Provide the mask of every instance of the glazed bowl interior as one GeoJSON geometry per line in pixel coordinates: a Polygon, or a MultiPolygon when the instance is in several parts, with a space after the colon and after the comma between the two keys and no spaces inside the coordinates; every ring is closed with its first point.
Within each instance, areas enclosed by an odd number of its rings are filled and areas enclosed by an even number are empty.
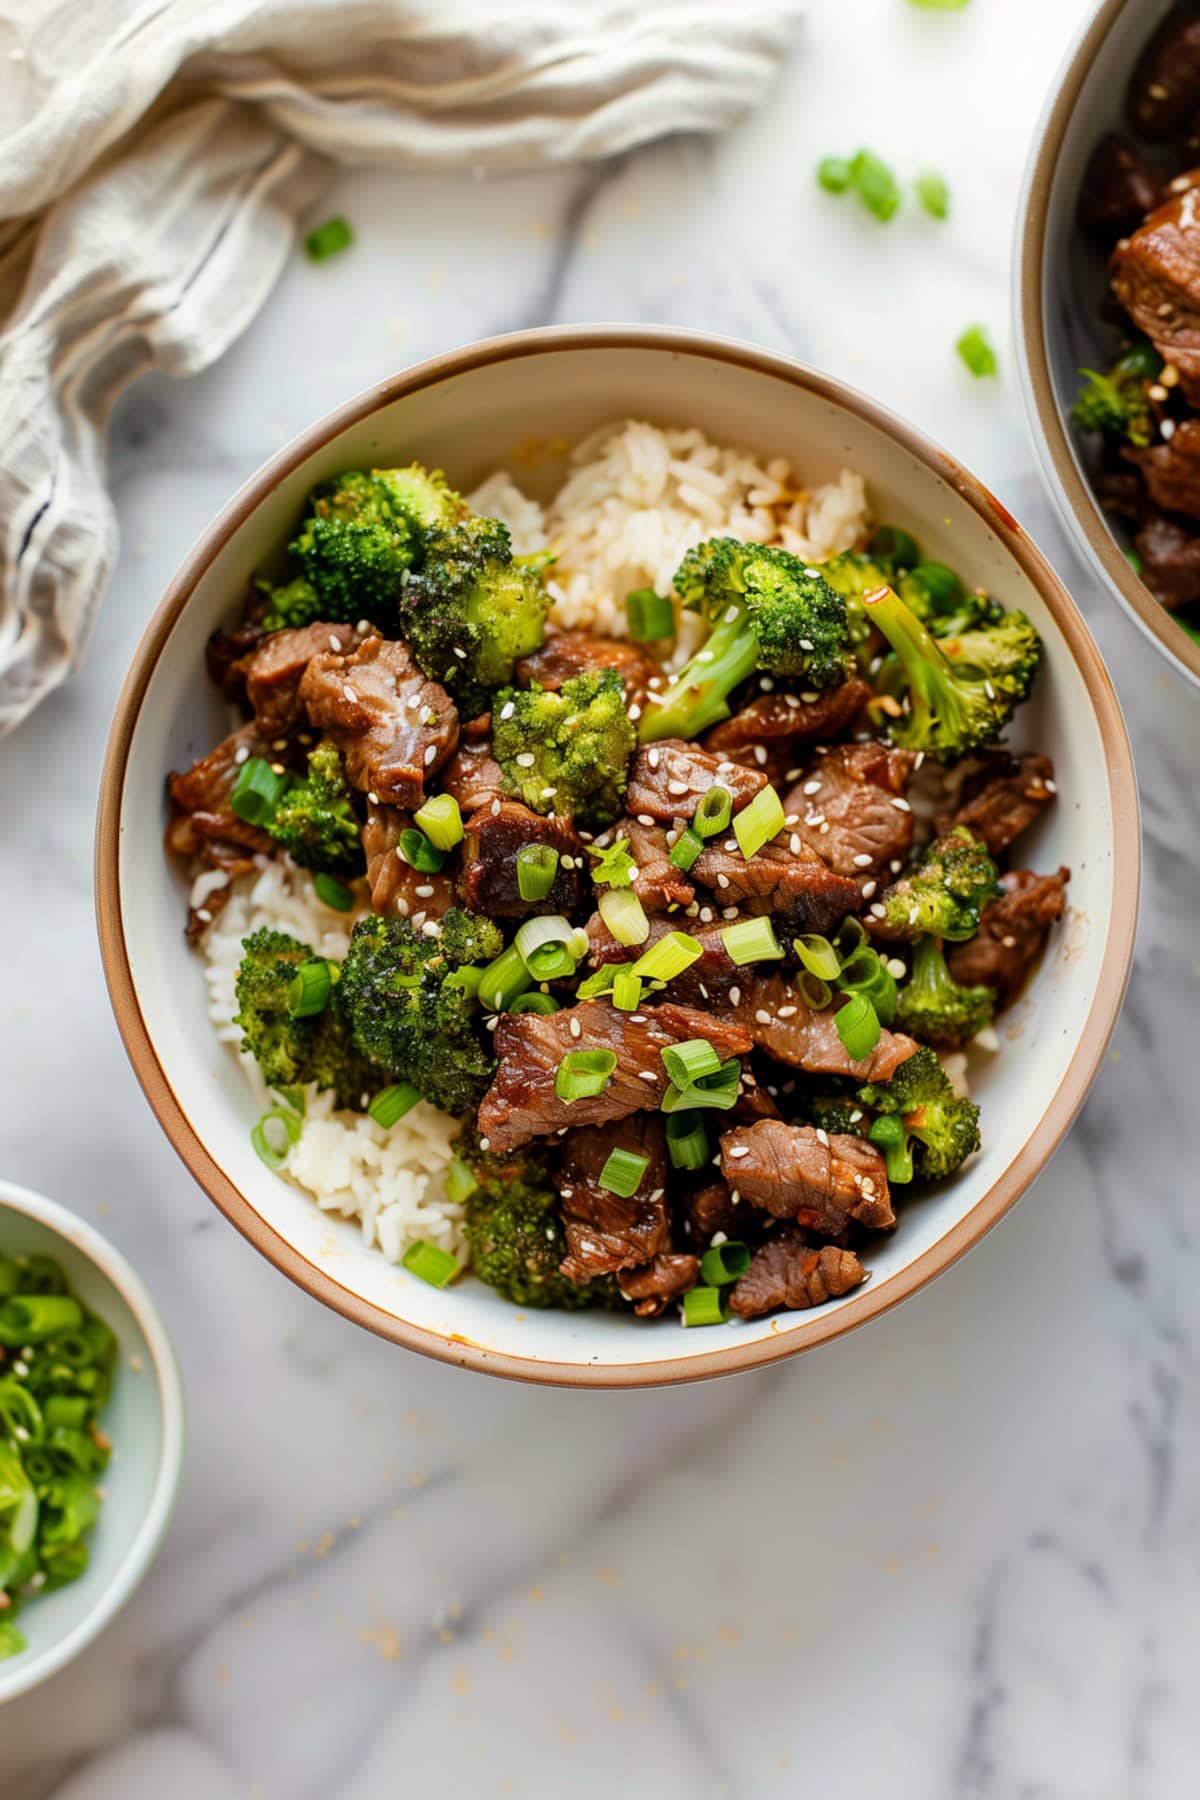
{"type": "Polygon", "coordinates": [[[143,641],[118,711],[102,795],[98,860],[101,934],[114,1005],[138,1073],[175,1144],[216,1201],[265,1254],[323,1300],[385,1335],[448,1360],[537,1380],[617,1384],[684,1379],[763,1362],[833,1335],[903,1297],[962,1252],[1008,1206],[1046,1160],[1082,1099],[1115,1017],[1130,955],[1137,887],[1137,812],[1127,742],[1105,670],[1070,601],[1038,554],[988,494],[906,428],[834,384],[763,352],[670,332],[533,332],[453,354],[361,397],[284,453],[239,495],[186,564],[143,641]],[[364,1247],[358,1226],[334,1220],[258,1162],[248,1138],[257,1108],[230,1052],[216,1042],[206,1015],[201,963],[184,945],[185,881],[162,857],[163,775],[206,751],[229,726],[226,710],[202,674],[207,634],[235,618],[247,578],[288,534],[312,482],[348,466],[416,459],[440,466],[464,489],[501,464],[543,496],[562,478],[563,460],[548,451],[624,414],[699,426],[714,439],[789,456],[806,481],[827,479],[847,465],[864,473],[875,517],[903,521],[928,551],[1033,618],[1046,639],[1045,666],[1014,737],[1053,756],[1062,796],[1021,847],[1036,868],[1071,867],[1071,914],[1027,997],[1002,1022],[1007,1051],[977,1070],[986,1146],[959,1179],[904,1206],[900,1230],[871,1249],[869,1284],[821,1310],[688,1332],[669,1321],[647,1328],[621,1315],[518,1312],[472,1279],[438,1292],[364,1247]]]}
{"type": "Polygon", "coordinates": [[[1103,259],[1076,223],[1076,204],[1089,158],[1104,133],[1124,126],[1125,90],[1141,52],[1175,0],[1105,0],[1069,56],[1052,95],[1033,151],[1020,216],[1017,268],[1017,310],[1026,399],[1039,452],[1063,517],[1086,561],[1154,643],[1185,674],[1200,683],[1200,649],[1141,582],[1123,553],[1130,543],[1121,522],[1104,511],[1093,494],[1086,448],[1070,425],[1070,412],[1080,385],[1080,368],[1103,368],[1110,359],[1115,330],[1099,316],[1108,281],[1103,259]]]}

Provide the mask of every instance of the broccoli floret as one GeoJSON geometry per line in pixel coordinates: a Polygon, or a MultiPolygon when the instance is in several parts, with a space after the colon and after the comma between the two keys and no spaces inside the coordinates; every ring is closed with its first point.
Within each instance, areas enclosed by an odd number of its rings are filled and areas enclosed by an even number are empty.
{"type": "Polygon", "coordinates": [[[1117,361],[1107,374],[1088,369],[1078,371],[1086,379],[1072,410],[1072,420],[1082,432],[1100,432],[1138,447],[1149,446],[1153,436],[1154,418],[1147,391],[1147,385],[1158,377],[1162,367],[1162,359],[1149,342],[1135,346],[1117,361]]]}
{"type": "Polygon", "coordinates": [[[467,1128],[454,1143],[457,1155],[472,1171],[479,1185],[466,1199],[464,1226],[475,1274],[513,1304],[529,1308],[580,1309],[610,1297],[611,1279],[578,1284],[559,1272],[566,1249],[559,1199],[550,1177],[547,1156],[532,1149],[501,1158],[482,1151],[475,1132],[467,1128]]]}
{"type": "Polygon", "coordinates": [[[381,623],[391,618],[402,577],[412,567],[420,548],[420,534],[398,505],[386,480],[376,473],[348,471],[315,489],[309,499],[309,510],[288,550],[301,561],[303,572],[318,596],[322,617],[337,621],[365,617],[381,623]]]}
{"type": "Polygon", "coordinates": [[[839,1095],[818,1094],[804,1098],[800,1111],[804,1122],[821,1127],[826,1133],[865,1136],[872,1120],[853,1094],[839,1095]]]}
{"type": "Polygon", "coordinates": [[[933,1049],[924,1046],[898,1066],[890,1082],[869,1085],[857,1091],[860,1104],[883,1116],[899,1116],[908,1134],[915,1175],[921,1179],[939,1180],[954,1172],[979,1146],[979,1109],[970,1100],[957,1096],[933,1049]]]}
{"type": "Polygon", "coordinates": [[[433,527],[448,526],[470,516],[470,510],[460,494],[449,487],[443,471],[426,469],[415,463],[403,468],[379,469],[371,472],[387,489],[393,508],[408,521],[422,540],[426,540],[433,527]]]}
{"type": "Polygon", "coordinates": [[[996,867],[983,844],[975,840],[967,828],[960,826],[932,841],[915,867],[887,887],[877,903],[884,911],[876,916],[887,933],[915,939],[926,933],[955,941],[967,940],[978,930],[981,909],[1000,892],[996,867]]]}
{"type": "Polygon", "coordinates": [[[504,948],[503,934],[499,926],[490,918],[458,908],[453,908],[445,914],[441,922],[441,948],[453,967],[480,966],[488,964],[501,954],[504,948]]]}
{"type": "Polygon", "coordinates": [[[255,581],[255,588],[267,600],[267,609],[261,620],[262,627],[267,633],[282,629],[302,627],[322,618],[322,602],[311,582],[304,576],[299,576],[285,585],[275,586],[264,580],[255,581]]]}
{"type": "Polygon", "coordinates": [[[359,823],[345,779],[340,754],[333,743],[325,739],[309,754],[307,777],[288,787],[267,824],[267,829],[300,865],[312,870],[356,874],[361,873],[364,865],[359,823]]]}
{"type": "Polygon", "coordinates": [[[940,940],[933,936],[921,938],[915,949],[910,979],[900,988],[895,1027],[934,1047],[947,1050],[959,1050],[992,1021],[995,1003],[995,992],[986,985],[965,986],[955,981],[949,972],[940,940]]]}
{"type": "Polygon", "coordinates": [[[317,1015],[294,1019],[288,1009],[288,997],[298,966],[315,958],[315,952],[307,945],[285,933],[262,928],[245,939],[236,981],[238,1009],[233,1022],[243,1030],[242,1051],[254,1056],[268,1085],[276,1089],[315,1083],[321,1089],[335,1089],[338,1105],[361,1111],[373,1093],[387,1082],[382,1069],[356,1047],[342,1002],[341,982],[335,982],[327,1006],[317,1015]]]}
{"type": "Polygon", "coordinates": [[[861,552],[846,552],[820,566],[825,577],[847,601],[850,643],[856,647],[871,635],[871,622],[862,601],[864,595],[880,587],[892,585],[911,610],[937,639],[992,623],[1003,617],[1003,609],[980,590],[968,591],[957,574],[946,565],[933,561],[919,561],[913,568],[896,571],[869,555],[861,552]]]}
{"type": "Polygon", "coordinates": [[[615,669],[604,669],[570,678],[555,692],[534,684],[527,690],[506,689],[497,694],[493,726],[493,749],[504,775],[505,788],[535,812],[570,814],[591,831],[601,829],[620,814],[627,783],[627,765],[636,745],[634,729],[628,717],[623,679],[615,669]]]}
{"type": "Polygon", "coordinates": [[[846,601],[818,571],[781,548],[723,538],[710,540],[687,552],[673,583],[686,608],[701,614],[712,628],[704,646],[673,679],[658,701],[648,704],[639,730],[642,743],[666,737],[690,738],[729,715],[728,696],[756,670],[799,680],[806,687],[817,689],[838,685],[847,675],[849,640],[846,601]]]}
{"type": "Polygon", "coordinates": [[[389,1071],[393,1079],[407,1081],[435,1106],[457,1114],[478,1106],[496,1066],[478,1027],[478,1007],[469,985],[455,978],[466,950],[484,942],[483,935],[456,916],[455,908],[443,918],[441,938],[419,932],[407,920],[371,915],[355,924],[338,988],[339,1004],[350,1022],[358,1048],[389,1071]]]}
{"type": "Polygon", "coordinates": [[[864,600],[871,622],[883,633],[895,651],[907,694],[907,707],[888,727],[894,742],[948,762],[996,739],[1007,725],[1016,704],[1026,697],[1041,654],[1040,638],[1027,618],[1020,612],[1004,613],[999,623],[952,639],[936,640],[893,589],[884,586],[864,600]]]}

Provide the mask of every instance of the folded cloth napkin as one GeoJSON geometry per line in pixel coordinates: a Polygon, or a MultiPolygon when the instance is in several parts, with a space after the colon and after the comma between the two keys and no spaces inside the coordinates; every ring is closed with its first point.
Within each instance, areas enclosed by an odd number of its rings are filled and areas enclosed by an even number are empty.
{"type": "Polygon", "coordinates": [[[218,358],[261,308],[291,249],[298,216],[313,204],[336,163],[442,170],[504,170],[612,154],[674,131],[717,131],[747,112],[764,95],[804,8],[800,0],[307,0],[0,0],[0,582],[0,736],[77,665],[117,552],[116,521],[105,487],[104,430],[117,394],[148,367],[188,375],[218,358]]]}

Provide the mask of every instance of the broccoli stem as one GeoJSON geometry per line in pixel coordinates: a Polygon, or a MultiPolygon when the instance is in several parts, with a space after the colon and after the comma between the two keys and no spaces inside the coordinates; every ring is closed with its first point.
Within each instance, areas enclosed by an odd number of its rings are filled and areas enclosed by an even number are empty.
{"type": "Polygon", "coordinates": [[[746,611],[731,604],[704,644],[670,683],[657,704],[652,698],[644,712],[639,729],[639,739],[643,744],[670,737],[691,738],[730,715],[727,695],[753,673],[758,664],[759,646],[757,637],[747,621],[746,611]]]}
{"type": "Polygon", "coordinates": [[[869,621],[882,632],[895,653],[909,687],[913,718],[922,729],[928,724],[930,715],[935,713],[942,724],[954,730],[959,728],[961,712],[955,670],[937,641],[907,605],[889,586],[873,589],[862,597],[869,621]]]}

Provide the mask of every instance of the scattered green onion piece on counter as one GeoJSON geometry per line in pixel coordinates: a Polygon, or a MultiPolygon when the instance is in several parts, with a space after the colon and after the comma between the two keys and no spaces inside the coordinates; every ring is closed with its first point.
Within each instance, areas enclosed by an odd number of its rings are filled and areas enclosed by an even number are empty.
{"type": "Polygon", "coordinates": [[[537,989],[532,989],[514,998],[508,1010],[514,1014],[533,1013],[549,1016],[561,1009],[558,1001],[552,996],[537,989]]]}
{"type": "Polygon", "coordinates": [[[894,525],[884,524],[875,529],[868,541],[868,553],[879,561],[887,563],[901,569],[911,569],[919,562],[920,554],[916,540],[904,529],[894,525]]]}
{"type": "Polygon", "coordinates": [[[458,1272],[459,1266],[454,1256],[422,1240],[411,1245],[402,1258],[402,1266],[427,1284],[437,1288],[444,1288],[458,1272]]]}
{"type": "Polygon", "coordinates": [[[949,213],[950,194],[946,181],[937,171],[930,169],[921,172],[914,182],[914,189],[923,208],[931,216],[939,220],[945,220],[949,213]]]}
{"type": "Polygon", "coordinates": [[[304,246],[307,257],[314,263],[321,263],[345,251],[354,242],[354,232],[344,216],[336,215],[327,220],[307,234],[304,240],[304,246]]]}
{"type": "Polygon", "coordinates": [[[643,983],[641,977],[636,974],[632,968],[619,966],[613,980],[611,992],[614,1006],[619,1010],[627,1012],[635,1012],[641,1003],[643,983]]]}
{"type": "Polygon", "coordinates": [[[732,814],[732,795],[729,789],[716,783],[701,797],[692,819],[692,829],[703,840],[716,835],[728,827],[732,814]]]}
{"type": "Polygon", "coordinates": [[[769,918],[760,917],[742,921],[721,930],[720,934],[728,954],[734,963],[740,966],[781,958],[783,953],[769,918]]]}
{"type": "Polygon", "coordinates": [[[230,805],[236,816],[244,822],[256,826],[265,826],[273,816],[279,801],[288,786],[288,776],[277,772],[263,758],[251,757],[241,767],[230,794],[230,805]]]}
{"type": "Polygon", "coordinates": [[[604,849],[591,848],[590,853],[598,859],[592,871],[593,882],[616,888],[629,887],[638,870],[638,865],[629,852],[629,837],[622,837],[604,849]]]}
{"type": "Polygon", "coordinates": [[[726,1300],[722,1288],[709,1286],[692,1288],[683,1297],[683,1323],[685,1327],[695,1327],[715,1325],[727,1322],[729,1314],[726,1300]]]}
{"type": "Polygon", "coordinates": [[[837,978],[841,967],[841,960],[837,951],[827,938],[818,934],[804,934],[793,939],[793,948],[804,969],[823,982],[831,982],[837,978]]]}
{"type": "Polygon", "coordinates": [[[607,888],[598,896],[598,907],[602,920],[613,937],[623,946],[630,947],[644,943],[649,936],[650,925],[641,901],[632,888],[607,888]]]}
{"type": "Polygon", "coordinates": [[[438,849],[423,832],[413,827],[407,827],[400,832],[397,846],[402,857],[414,870],[423,873],[434,874],[440,872],[445,862],[445,853],[438,849]]]}
{"type": "Polygon", "coordinates": [[[982,325],[975,324],[967,328],[958,339],[955,347],[960,358],[975,378],[993,377],[997,374],[998,362],[996,354],[982,325]]]}
{"type": "Polygon", "coordinates": [[[876,218],[885,223],[893,217],[902,202],[900,188],[890,167],[871,151],[864,148],[858,151],[850,163],[850,184],[864,205],[876,218]]]}
{"type": "Polygon", "coordinates": [[[636,642],[652,642],[673,637],[676,629],[674,608],[671,599],[649,588],[642,588],[627,593],[625,605],[630,637],[636,642]]]}
{"type": "Polygon", "coordinates": [[[452,1156],[444,1180],[444,1188],[447,1199],[456,1204],[462,1204],[480,1186],[474,1173],[458,1156],[452,1156]]]}
{"type": "Polygon", "coordinates": [[[630,1198],[635,1194],[648,1167],[650,1160],[648,1156],[621,1148],[617,1148],[609,1153],[599,1177],[599,1186],[622,1198],[630,1198]]]}
{"type": "Polygon", "coordinates": [[[485,968],[479,981],[478,998],[485,1009],[496,1012],[507,1010],[515,999],[530,987],[532,979],[520,952],[514,942],[485,968]]]}
{"type": "Polygon", "coordinates": [[[847,191],[851,184],[851,168],[848,159],[834,156],[829,156],[822,159],[817,166],[816,177],[818,184],[826,191],[833,194],[841,194],[847,191]]]}
{"type": "Polygon", "coordinates": [[[451,794],[441,794],[428,799],[413,816],[415,825],[420,828],[434,848],[445,853],[463,840],[464,832],[459,804],[451,794]]]}
{"type": "Polygon", "coordinates": [[[834,1022],[843,1045],[852,1061],[861,1061],[868,1057],[878,1044],[881,1033],[880,1022],[872,1002],[863,994],[854,994],[834,1013],[834,1022]]]}
{"type": "Polygon", "coordinates": [[[389,1129],[410,1111],[421,1098],[419,1091],[409,1083],[401,1082],[391,1085],[377,1092],[369,1103],[367,1110],[370,1117],[385,1130],[389,1129]]]}
{"type": "Polygon", "coordinates": [[[312,959],[299,965],[288,992],[287,1009],[292,1018],[303,1018],[317,1015],[325,1009],[332,991],[333,982],[328,962],[323,959],[312,959]]]}
{"type": "Polygon", "coordinates": [[[620,965],[608,963],[589,975],[579,984],[576,997],[580,1000],[595,999],[614,990],[618,971],[629,974],[633,971],[621,969],[620,965]]]}
{"type": "Polygon", "coordinates": [[[746,1273],[750,1265],[751,1254],[746,1244],[736,1241],[727,1241],[720,1245],[714,1245],[702,1254],[700,1267],[702,1280],[711,1287],[718,1288],[737,1281],[746,1273]]]}
{"type": "Polygon", "coordinates": [[[545,898],[553,888],[559,865],[559,851],[547,844],[530,844],[524,846],[517,852],[516,863],[518,890],[523,901],[535,903],[545,898]]]}
{"type": "Polygon", "coordinates": [[[668,1087],[660,1104],[660,1110],[667,1114],[694,1109],[709,1109],[727,1110],[736,1104],[741,1074],[740,1062],[736,1057],[721,1065],[716,1072],[702,1077],[692,1084],[682,1087],[673,1082],[668,1087]]]}
{"type": "Polygon", "coordinates": [[[616,1053],[606,1050],[579,1050],[568,1052],[562,1059],[555,1076],[555,1095],[562,1101],[572,1103],[580,1099],[596,1096],[604,1092],[617,1065],[616,1053]]]}
{"type": "Polygon", "coordinates": [[[667,1116],[665,1129],[667,1153],[672,1166],[679,1169],[693,1170],[702,1168],[709,1161],[711,1150],[708,1134],[702,1112],[681,1110],[667,1116]]]}
{"type": "Polygon", "coordinates": [[[908,1134],[900,1118],[893,1115],[885,1115],[875,1120],[868,1134],[869,1141],[883,1149],[888,1180],[892,1183],[903,1184],[911,1182],[914,1174],[913,1163],[908,1134]]]}
{"type": "Polygon", "coordinates": [[[702,945],[695,939],[681,931],[671,931],[663,936],[639,957],[633,966],[633,972],[647,980],[669,981],[680,974],[702,955],[702,945]]]}
{"type": "Polygon", "coordinates": [[[676,867],[686,873],[692,868],[704,850],[704,842],[694,829],[689,826],[681,831],[669,854],[669,861],[676,867]]]}
{"type": "Polygon", "coordinates": [[[262,1115],[251,1131],[251,1143],[260,1159],[269,1169],[276,1171],[284,1165],[292,1147],[299,1141],[302,1125],[293,1113],[283,1108],[273,1108],[262,1115]],[[277,1132],[274,1144],[267,1133],[267,1127],[277,1127],[283,1132],[284,1142],[280,1145],[277,1132]]]}
{"type": "Polygon", "coordinates": [[[77,1301],[65,1295],[27,1295],[10,1297],[0,1307],[0,1345],[15,1347],[42,1342],[60,1333],[78,1329],[84,1319],[82,1309],[77,1301]]]}
{"type": "Polygon", "coordinates": [[[701,1037],[661,1049],[660,1056],[669,1080],[681,1089],[691,1085],[704,1077],[717,1073],[721,1068],[721,1059],[710,1042],[701,1037]]]}
{"type": "Polygon", "coordinates": [[[324,904],[334,910],[345,912],[351,910],[354,904],[354,895],[351,889],[329,873],[323,871],[314,876],[314,891],[318,899],[324,904]]]}
{"type": "Polygon", "coordinates": [[[785,815],[782,802],[775,788],[769,784],[756,794],[750,802],[733,820],[734,834],[743,857],[749,860],[767,843],[772,840],[785,825],[785,815]]]}

